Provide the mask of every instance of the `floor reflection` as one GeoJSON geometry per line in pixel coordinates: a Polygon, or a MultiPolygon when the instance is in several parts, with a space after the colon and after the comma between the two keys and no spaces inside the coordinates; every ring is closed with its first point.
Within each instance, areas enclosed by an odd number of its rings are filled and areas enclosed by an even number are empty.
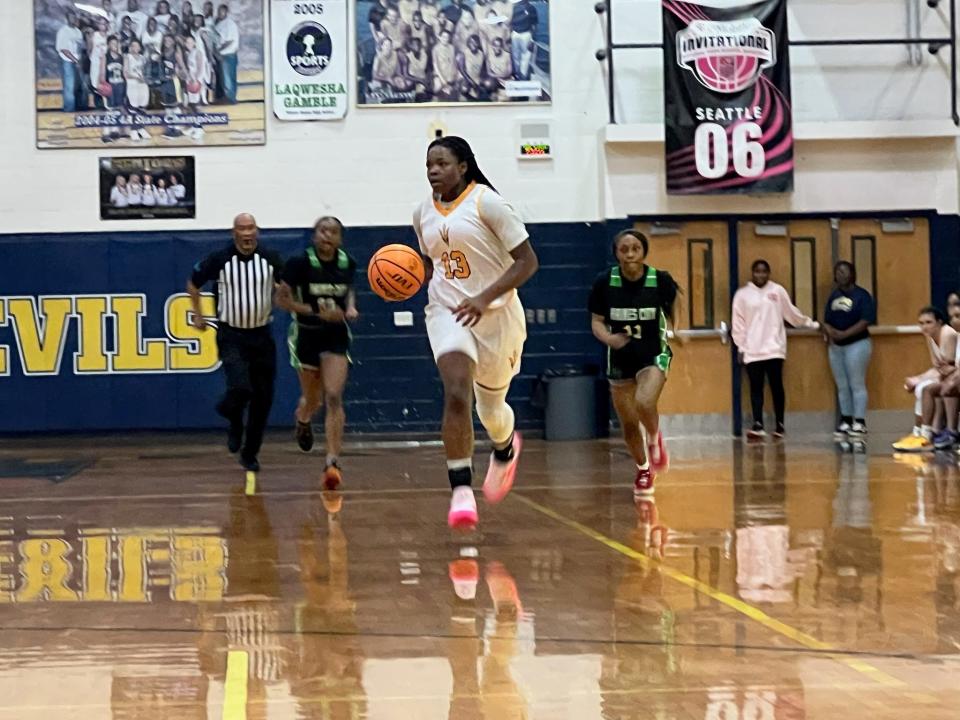
{"type": "Polygon", "coordinates": [[[344,493],[317,493],[309,457],[260,481],[260,494],[248,497],[235,477],[217,493],[192,494],[188,476],[174,472],[177,461],[152,460],[132,469],[127,481],[152,496],[159,476],[177,500],[97,498],[96,467],[51,490],[90,498],[38,505],[35,497],[0,501],[0,718],[223,718],[238,701],[250,719],[381,719],[454,720],[532,718],[592,720],[787,720],[848,717],[850,707],[868,708],[879,719],[919,706],[923,718],[953,718],[960,695],[960,476],[953,457],[899,458],[807,445],[719,443],[674,446],[675,468],[660,481],[656,499],[631,501],[629,461],[614,443],[564,445],[561,464],[545,443],[530,443],[518,492],[583,529],[563,524],[515,499],[485,510],[480,532],[453,536],[443,526],[443,477],[426,475],[434,449],[352,457],[351,484],[344,493]],[[377,472],[387,462],[411,466],[412,487],[384,489],[377,472]],[[839,651],[835,657],[795,642],[800,633],[839,651]],[[245,678],[228,669],[239,656],[245,661],[245,678]],[[790,631],[757,622],[751,613],[760,613],[790,631]],[[864,665],[901,684],[884,686],[864,665]]]}

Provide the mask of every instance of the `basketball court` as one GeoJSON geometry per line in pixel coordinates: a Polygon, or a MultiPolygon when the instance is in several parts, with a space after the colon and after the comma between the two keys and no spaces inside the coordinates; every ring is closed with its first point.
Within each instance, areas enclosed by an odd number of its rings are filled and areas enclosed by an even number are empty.
{"type": "Polygon", "coordinates": [[[2,451],[2,642],[2,717],[20,720],[47,718],[597,718],[785,719],[841,717],[851,705],[876,718],[954,718],[959,700],[956,653],[960,642],[960,475],[952,461],[891,460],[878,438],[864,454],[842,452],[825,439],[755,446],[727,440],[674,441],[674,469],[660,482],[655,501],[631,502],[631,463],[618,442],[528,443],[516,490],[497,508],[483,507],[477,533],[455,534],[444,525],[448,494],[440,447],[415,443],[353,443],[344,462],[349,469],[342,494],[319,492],[316,464],[286,443],[268,441],[255,490],[213,435],[201,439],[136,437],[124,442],[25,443],[2,451]]]}

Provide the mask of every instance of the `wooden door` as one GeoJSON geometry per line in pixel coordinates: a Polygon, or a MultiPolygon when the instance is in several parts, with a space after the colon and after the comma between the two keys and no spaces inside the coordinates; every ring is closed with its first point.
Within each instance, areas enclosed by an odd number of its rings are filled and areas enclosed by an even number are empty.
{"type": "MultiPolygon", "coordinates": [[[[929,224],[925,217],[904,221],[881,221],[869,219],[842,219],[839,228],[839,244],[840,258],[853,262],[857,268],[859,284],[874,295],[878,312],[878,326],[872,331],[874,348],[867,380],[871,410],[909,409],[913,407],[914,396],[903,391],[901,379],[906,376],[920,373],[929,367],[929,353],[919,331],[905,332],[908,327],[915,327],[919,310],[930,303],[931,287],[930,281],[929,224]]],[[[946,298],[937,298],[935,304],[944,307],[946,298]]]]}
{"type": "Polygon", "coordinates": [[[706,221],[670,224],[641,223],[635,226],[650,239],[649,263],[659,269],[668,270],[681,286],[679,328],[681,332],[696,330],[685,342],[673,341],[672,346],[675,356],[666,389],[659,405],[662,414],[725,414],[731,411],[731,360],[729,347],[723,344],[717,330],[721,324],[730,322],[728,253],[729,251],[727,223],[706,221]]]}
{"type": "MultiPolygon", "coordinates": [[[[752,263],[759,258],[770,263],[772,281],[784,286],[798,308],[815,320],[822,320],[825,303],[832,286],[832,254],[830,220],[793,220],[779,225],[744,222],[738,224],[739,262],[738,270],[740,287],[750,281],[752,263]]],[[[784,371],[784,380],[788,412],[833,412],[836,406],[835,393],[828,361],[826,345],[820,333],[788,330],[787,359],[784,371]]],[[[749,386],[744,378],[742,399],[745,423],[750,421],[749,386]]],[[[764,412],[773,412],[769,390],[764,412]]]]}

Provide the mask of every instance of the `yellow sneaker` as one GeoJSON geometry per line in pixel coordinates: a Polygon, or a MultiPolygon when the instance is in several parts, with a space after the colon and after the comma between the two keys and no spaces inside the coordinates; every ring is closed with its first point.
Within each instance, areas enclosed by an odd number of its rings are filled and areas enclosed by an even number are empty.
{"type": "Polygon", "coordinates": [[[921,452],[932,451],[934,448],[932,441],[922,436],[916,436],[911,434],[894,443],[892,447],[896,452],[921,452]]]}

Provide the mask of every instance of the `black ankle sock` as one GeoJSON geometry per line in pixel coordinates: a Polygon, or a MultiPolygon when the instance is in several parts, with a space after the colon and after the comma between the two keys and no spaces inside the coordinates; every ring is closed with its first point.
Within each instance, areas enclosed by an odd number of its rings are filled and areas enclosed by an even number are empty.
{"type": "Polygon", "coordinates": [[[472,483],[472,469],[468,467],[466,468],[448,469],[448,477],[452,489],[462,486],[470,487],[472,483]]]}
{"type": "Polygon", "coordinates": [[[508,445],[502,449],[494,449],[493,453],[496,460],[502,462],[508,462],[512,459],[514,454],[513,435],[512,433],[508,445]]]}
{"type": "Polygon", "coordinates": [[[858,423],[864,426],[866,426],[866,422],[864,418],[856,418],[856,423],[858,423]]]}
{"type": "Polygon", "coordinates": [[[841,424],[845,423],[848,424],[852,424],[854,419],[850,416],[841,416],[841,424]]]}

